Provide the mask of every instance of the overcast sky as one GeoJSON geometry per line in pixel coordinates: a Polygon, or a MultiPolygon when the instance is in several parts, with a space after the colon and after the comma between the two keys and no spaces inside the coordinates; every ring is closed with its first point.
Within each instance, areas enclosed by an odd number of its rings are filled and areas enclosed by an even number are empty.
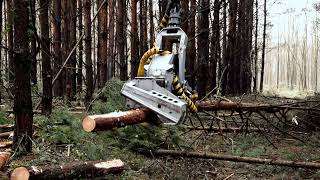
{"type": "Polygon", "coordinates": [[[316,17],[315,10],[313,7],[313,4],[320,1],[320,0],[270,0],[268,5],[270,14],[269,15],[270,19],[269,19],[273,26],[270,30],[271,30],[272,41],[275,42],[278,40],[278,34],[280,34],[280,37],[287,36],[287,35],[291,29],[292,31],[292,27],[293,26],[289,27],[289,22],[294,22],[295,28],[299,32],[299,36],[305,36],[305,25],[307,21],[308,27],[308,36],[312,36],[312,30],[315,18],[316,17]]]}

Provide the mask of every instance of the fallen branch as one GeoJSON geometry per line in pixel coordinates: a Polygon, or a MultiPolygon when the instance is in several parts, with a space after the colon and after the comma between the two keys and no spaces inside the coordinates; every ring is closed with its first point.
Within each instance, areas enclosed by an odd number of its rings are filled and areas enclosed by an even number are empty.
{"type": "Polygon", "coordinates": [[[78,162],[74,162],[67,164],[63,165],[45,166],[41,166],[21,167],[14,169],[11,174],[11,180],[17,180],[40,179],[70,179],[74,178],[79,179],[77,178],[83,177],[88,178],[88,175],[90,175],[92,179],[104,175],[114,173],[121,173],[124,169],[124,163],[118,159],[108,161],[94,161],[78,162]]]}
{"type": "Polygon", "coordinates": [[[320,163],[313,162],[293,161],[284,160],[276,159],[268,159],[249,157],[243,157],[237,156],[225,155],[210,153],[188,152],[184,151],[164,150],[159,150],[149,151],[140,149],[138,152],[145,155],[150,156],[165,156],[178,157],[193,158],[212,159],[230,161],[237,162],[241,162],[257,164],[274,165],[281,166],[294,167],[303,168],[307,168],[320,169],[320,163]]]}
{"type": "Polygon", "coordinates": [[[149,122],[156,121],[157,117],[157,116],[152,110],[144,108],[139,108],[141,109],[137,109],[123,112],[115,112],[107,114],[101,115],[95,115],[87,116],[83,119],[82,123],[83,129],[87,132],[99,131],[108,130],[115,128],[123,127],[127,125],[131,125],[145,122],[149,122]]]}
{"type": "Polygon", "coordinates": [[[233,133],[248,132],[246,133],[258,132],[265,131],[264,129],[252,128],[243,128],[231,127],[227,128],[223,127],[219,128],[220,127],[201,127],[185,126],[181,126],[184,128],[191,130],[205,130],[210,132],[210,131],[214,132],[218,132],[233,133]]]}

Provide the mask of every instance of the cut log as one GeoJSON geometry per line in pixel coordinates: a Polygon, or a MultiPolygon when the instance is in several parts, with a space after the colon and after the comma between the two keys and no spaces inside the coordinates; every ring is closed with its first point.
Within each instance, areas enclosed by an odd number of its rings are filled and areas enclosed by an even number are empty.
{"type": "Polygon", "coordinates": [[[293,161],[284,160],[276,159],[266,159],[262,158],[246,157],[228,155],[224,155],[211,153],[206,153],[181,151],[167,150],[157,150],[151,151],[147,150],[143,150],[139,149],[138,152],[145,155],[150,156],[170,156],[175,158],[176,157],[194,158],[209,159],[224,160],[226,161],[241,162],[257,164],[274,165],[281,166],[294,167],[303,168],[320,169],[320,163],[313,162],[293,161]]]}
{"type": "Polygon", "coordinates": [[[13,131],[14,129],[14,125],[9,125],[11,124],[7,125],[0,125],[0,133],[4,132],[13,131]]]}
{"type": "Polygon", "coordinates": [[[4,148],[11,147],[13,143],[13,141],[2,141],[4,142],[0,142],[0,148],[4,148]]]}
{"type": "Polygon", "coordinates": [[[108,130],[115,128],[123,127],[127,125],[131,125],[146,122],[155,122],[158,118],[157,116],[152,110],[144,108],[139,108],[141,109],[137,109],[123,112],[115,112],[107,114],[86,116],[82,121],[83,129],[87,132],[99,131],[108,130]]]}
{"type": "Polygon", "coordinates": [[[10,132],[6,132],[0,133],[0,138],[5,139],[9,138],[9,136],[13,136],[14,131],[13,133],[13,131],[8,131],[10,132]]]}
{"type": "Polygon", "coordinates": [[[3,168],[10,157],[11,154],[8,152],[0,152],[0,169],[2,169],[3,168]]]}
{"type": "Polygon", "coordinates": [[[76,178],[74,179],[83,178],[88,178],[93,179],[97,177],[109,174],[121,173],[124,169],[124,163],[118,159],[107,161],[97,161],[75,162],[69,163],[64,165],[46,166],[41,166],[21,167],[14,169],[11,173],[11,180],[19,180],[38,179],[69,179],[76,178]]]}

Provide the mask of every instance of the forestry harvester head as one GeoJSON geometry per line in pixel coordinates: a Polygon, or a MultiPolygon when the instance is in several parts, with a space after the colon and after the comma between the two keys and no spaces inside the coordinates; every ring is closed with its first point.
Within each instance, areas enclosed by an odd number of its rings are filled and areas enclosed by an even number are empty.
{"type": "Polygon", "coordinates": [[[191,89],[186,80],[185,74],[186,52],[188,38],[185,32],[180,27],[181,20],[180,13],[181,15],[180,0],[173,0],[168,2],[167,8],[164,16],[160,23],[159,27],[160,31],[156,37],[154,47],[146,52],[141,58],[138,70],[137,77],[125,83],[121,91],[122,94],[126,97],[127,105],[130,108],[146,107],[154,111],[158,116],[162,122],[172,124],[178,124],[184,121],[187,111],[192,112],[197,112],[197,108],[194,103],[197,98],[197,94],[191,89]]]}

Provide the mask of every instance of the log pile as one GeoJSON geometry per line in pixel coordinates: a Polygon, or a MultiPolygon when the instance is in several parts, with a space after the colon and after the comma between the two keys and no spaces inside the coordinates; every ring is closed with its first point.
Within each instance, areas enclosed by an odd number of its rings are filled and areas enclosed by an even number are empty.
{"type": "Polygon", "coordinates": [[[124,169],[124,163],[118,159],[107,161],[96,161],[74,162],[65,165],[45,166],[39,166],[23,167],[19,167],[15,169],[11,172],[11,180],[17,180],[40,179],[68,179],[84,177],[88,178],[90,174],[92,179],[110,174],[121,173],[124,169]]]}

